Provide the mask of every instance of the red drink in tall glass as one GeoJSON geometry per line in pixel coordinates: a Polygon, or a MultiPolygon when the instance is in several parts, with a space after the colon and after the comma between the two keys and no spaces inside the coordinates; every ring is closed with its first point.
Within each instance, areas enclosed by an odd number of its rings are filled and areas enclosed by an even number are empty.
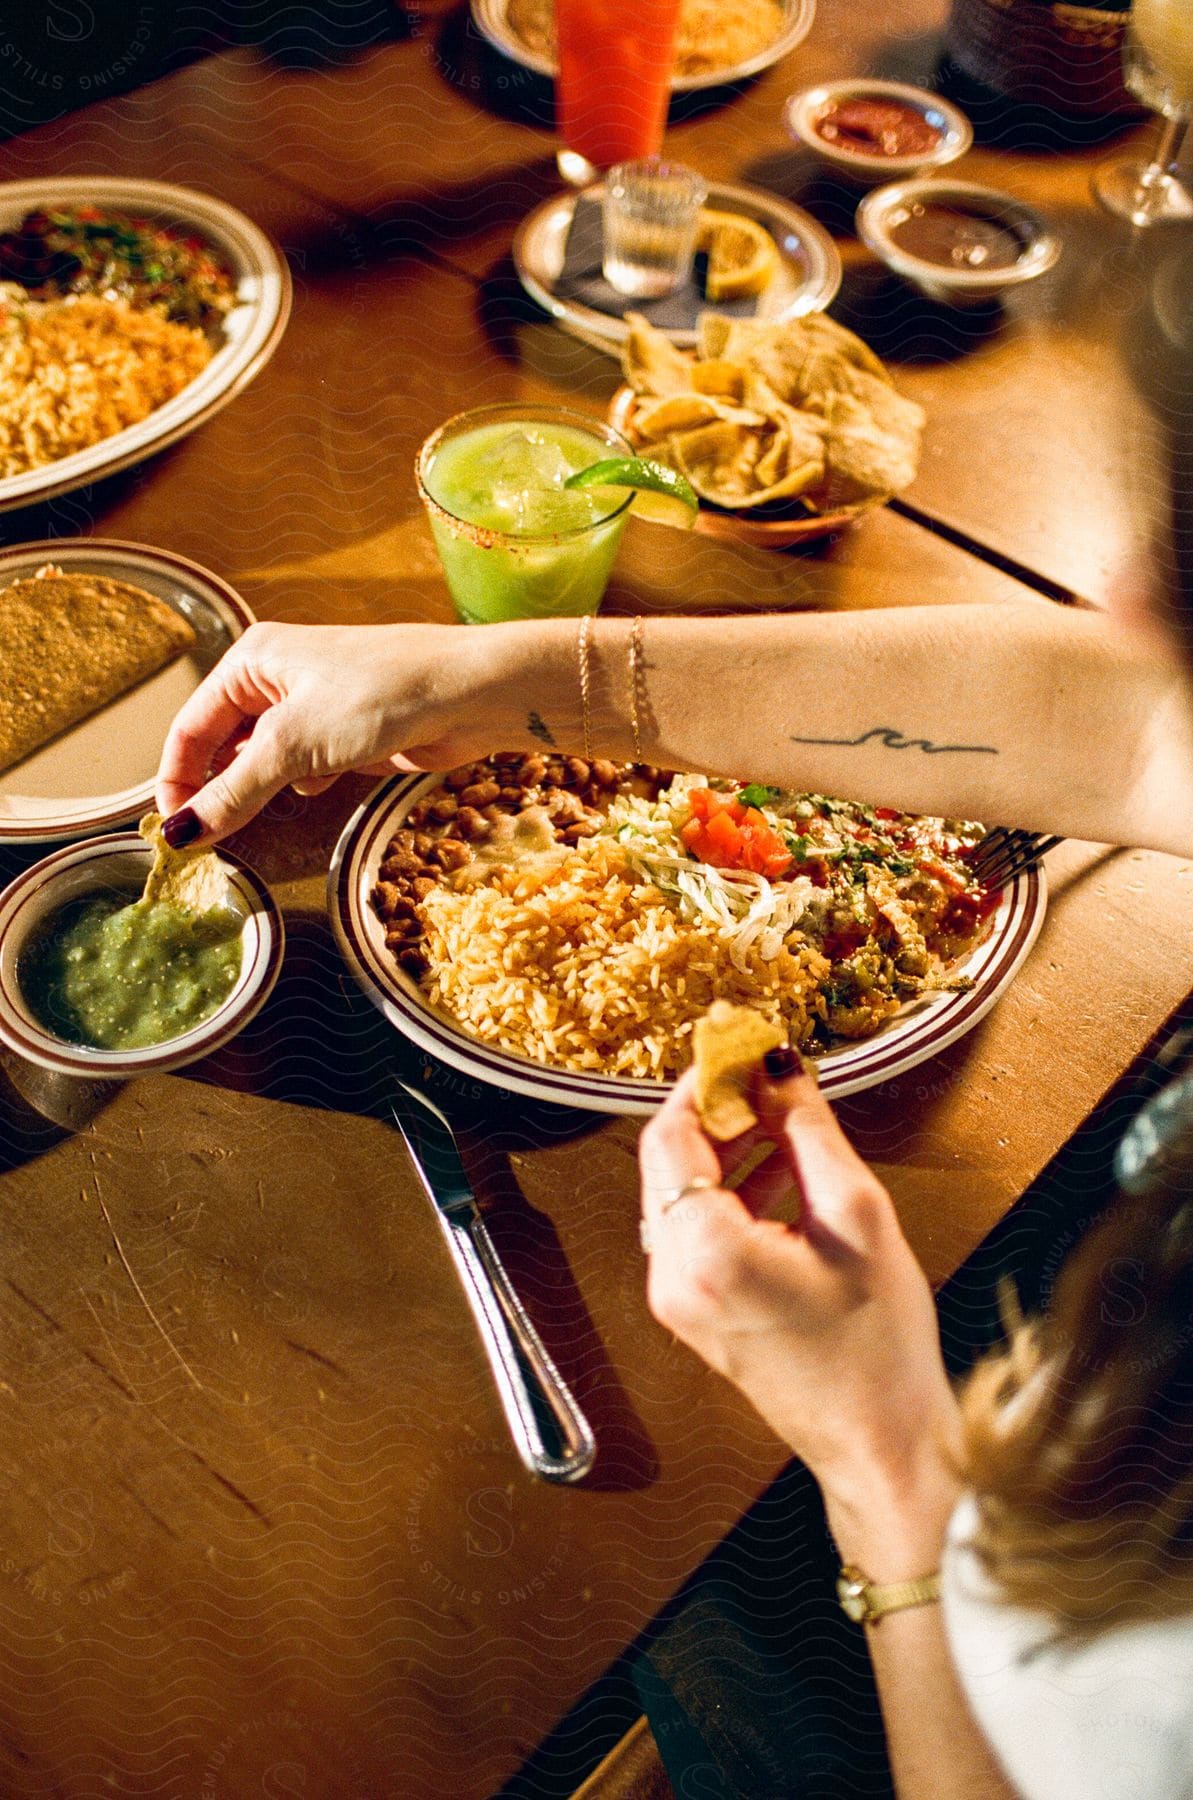
{"type": "Polygon", "coordinates": [[[659,154],[667,113],[679,0],[555,0],[559,69],[556,84],[556,124],[566,147],[600,169],[659,154]]]}

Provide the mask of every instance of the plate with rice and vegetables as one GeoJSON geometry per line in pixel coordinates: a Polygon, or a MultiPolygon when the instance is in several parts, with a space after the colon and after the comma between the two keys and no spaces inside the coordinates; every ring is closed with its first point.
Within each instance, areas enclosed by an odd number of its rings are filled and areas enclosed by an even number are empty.
{"type": "Polygon", "coordinates": [[[128,466],[190,432],[226,404],[256,375],[275,350],[287,323],[292,290],[281,253],[249,219],[211,196],[158,182],[91,176],[0,184],[0,511],[45,500],[128,466]]]}
{"type": "Polygon", "coordinates": [[[1000,893],[989,893],[971,876],[968,860],[985,827],[767,786],[581,758],[509,753],[442,775],[394,776],[372,792],[340,837],[329,877],[329,912],[340,949],[364,991],[396,1028],[425,1050],[472,1076],[529,1097],[603,1112],[649,1113],[691,1060],[693,1027],[717,999],[749,1007],[783,1031],[784,1040],[817,1061],[823,1090],[840,1098],[912,1068],[971,1029],[1006,989],[1035,941],[1047,903],[1043,874],[1034,870],[1000,893]]]}

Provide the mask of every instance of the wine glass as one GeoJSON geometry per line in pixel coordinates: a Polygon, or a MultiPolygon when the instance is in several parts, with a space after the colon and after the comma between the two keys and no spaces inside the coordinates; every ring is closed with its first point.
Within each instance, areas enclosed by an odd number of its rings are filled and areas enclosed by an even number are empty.
{"type": "Polygon", "coordinates": [[[1124,79],[1129,90],[1152,109],[1162,114],[1165,122],[1150,161],[1128,160],[1105,165],[1094,177],[1094,192],[1108,209],[1139,227],[1193,218],[1193,197],[1177,176],[1176,166],[1187,129],[1193,114],[1193,4],[1188,0],[1136,0],[1124,44],[1124,79]]]}

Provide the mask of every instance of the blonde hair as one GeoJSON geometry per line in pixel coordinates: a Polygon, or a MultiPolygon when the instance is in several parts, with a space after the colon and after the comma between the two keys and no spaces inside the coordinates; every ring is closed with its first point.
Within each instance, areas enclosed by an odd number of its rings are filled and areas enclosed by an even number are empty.
{"type": "Polygon", "coordinates": [[[965,1474],[975,1496],[980,1524],[972,1547],[1006,1601],[1052,1615],[1059,1637],[1088,1637],[1112,1627],[1193,1612],[1193,1146],[1192,1142],[1168,1158],[1162,1176],[1141,1192],[1122,1196],[1067,1261],[1046,1319],[1028,1324],[1004,1296],[1007,1345],[978,1364],[962,1395],[965,1474]]]}

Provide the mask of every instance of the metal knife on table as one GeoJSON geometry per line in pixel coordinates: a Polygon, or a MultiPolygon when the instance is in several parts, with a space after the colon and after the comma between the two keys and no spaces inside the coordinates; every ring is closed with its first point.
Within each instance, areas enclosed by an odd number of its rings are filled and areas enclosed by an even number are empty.
{"type": "Polygon", "coordinates": [[[516,1447],[526,1468],[543,1479],[560,1482],[578,1481],[591,1469],[597,1448],[592,1431],[544,1345],[512,1285],[490,1237],[447,1118],[425,1092],[394,1075],[391,1110],[421,1184],[434,1207],[478,1327],[516,1447]]]}

